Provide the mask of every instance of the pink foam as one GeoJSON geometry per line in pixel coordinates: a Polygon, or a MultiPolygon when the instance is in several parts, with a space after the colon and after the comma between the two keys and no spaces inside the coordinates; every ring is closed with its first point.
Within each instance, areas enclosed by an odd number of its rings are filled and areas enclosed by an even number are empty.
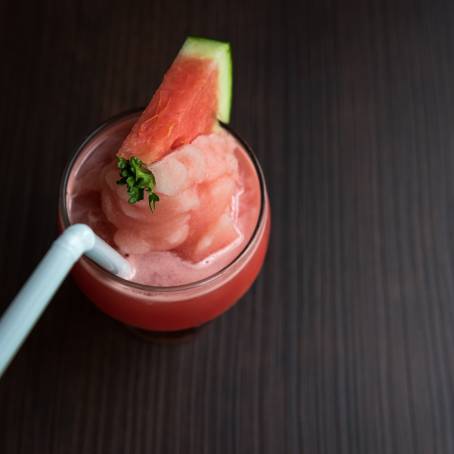
{"type": "Polygon", "coordinates": [[[151,166],[157,182],[156,189],[161,199],[152,214],[145,200],[130,206],[125,187],[117,185],[118,173],[113,156],[116,150],[106,150],[113,158],[100,160],[102,167],[84,172],[84,168],[89,162],[81,167],[75,178],[70,179],[69,194],[71,201],[70,219],[87,223],[125,255],[137,270],[135,281],[151,285],[174,285],[187,283],[204,278],[227,265],[243,248],[251,236],[257,221],[260,199],[258,179],[254,167],[247,155],[234,138],[223,132],[196,138],[192,144],[182,146],[151,166]],[[97,184],[86,180],[97,178],[97,184]]]}

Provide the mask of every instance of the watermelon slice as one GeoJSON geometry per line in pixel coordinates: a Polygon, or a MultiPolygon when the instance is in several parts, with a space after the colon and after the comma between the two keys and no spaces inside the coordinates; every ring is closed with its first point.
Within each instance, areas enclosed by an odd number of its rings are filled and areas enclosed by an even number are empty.
{"type": "Polygon", "coordinates": [[[232,67],[230,45],[229,43],[202,38],[188,37],[173,63],[165,75],[161,85],[121,146],[117,156],[127,159],[135,156],[148,165],[160,159],[172,150],[191,141],[201,134],[208,134],[213,131],[217,119],[225,123],[229,122],[231,105],[232,85],[232,67]]]}

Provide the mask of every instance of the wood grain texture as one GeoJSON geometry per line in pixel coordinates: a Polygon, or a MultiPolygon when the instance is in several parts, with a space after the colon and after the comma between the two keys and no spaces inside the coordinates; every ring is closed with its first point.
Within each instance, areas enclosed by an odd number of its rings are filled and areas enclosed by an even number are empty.
{"type": "Polygon", "coordinates": [[[5,308],[54,237],[59,177],[74,148],[92,127],[113,114],[146,103],[187,33],[223,38],[232,42],[235,62],[234,128],[253,145],[265,169],[273,208],[273,230],[268,259],[259,280],[241,303],[208,327],[191,343],[172,347],[143,344],[95,309],[70,281],[66,282],[0,383],[0,453],[185,453],[436,454],[454,453],[454,57],[454,2],[447,0],[337,0],[264,2],[221,0],[106,2],[98,0],[31,2],[26,6],[10,0],[0,2],[0,42],[2,66],[0,73],[1,188],[0,195],[0,310],[5,308]]]}

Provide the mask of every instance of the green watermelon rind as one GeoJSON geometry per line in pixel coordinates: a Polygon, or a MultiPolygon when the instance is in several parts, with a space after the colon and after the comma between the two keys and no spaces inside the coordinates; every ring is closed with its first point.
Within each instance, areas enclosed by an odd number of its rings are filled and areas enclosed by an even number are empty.
{"type": "Polygon", "coordinates": [[[218,66],[219,79],[218,84],[218,104],[217,119],[224,123],[229,123],[231,110],[232,96],[232,60],[230,43],[200,37],[190,36],[186,40],[180,51],[180,55],[190,57],[205,58],[215,60],[218,66]]]}

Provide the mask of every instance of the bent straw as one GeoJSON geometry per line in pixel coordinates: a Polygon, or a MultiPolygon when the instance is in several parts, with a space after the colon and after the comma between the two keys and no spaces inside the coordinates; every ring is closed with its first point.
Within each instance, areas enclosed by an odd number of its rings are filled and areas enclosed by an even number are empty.
{"type": "Polygon", "coordinates": [[[0,378],[5,370],[68,273],[77,260],[84,254],[108,271],[121,277],[128,278],[132,276],[133,271],[130,265],[122,256],[95,234],[91,228],[83,224],[76,224],[67,228],[53,244],[7,309],[0,321],[0,378]]]}

